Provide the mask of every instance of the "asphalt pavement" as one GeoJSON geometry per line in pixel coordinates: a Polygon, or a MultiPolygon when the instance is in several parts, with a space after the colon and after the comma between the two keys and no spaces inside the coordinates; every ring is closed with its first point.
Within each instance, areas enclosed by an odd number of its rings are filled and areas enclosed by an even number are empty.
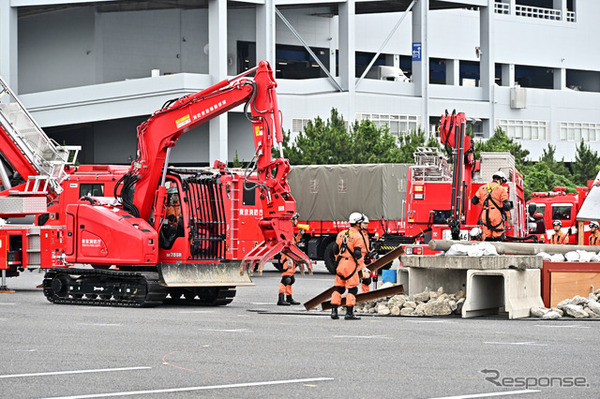
{"type": "MultiPolygon", "coordinates": [[[[509,320],[505,315],[465,319],[455,316],[431,318],[379,316],[364,316],[360,321],[331,320],[327,312],[316,310],[308,312],[301,306],[276,306],[280,274],[269,265],[262,276],[254,275],[255,287],[240,287],[234,301],[225,307],[165,306],[142,309],[55,305],[47,301],[38,287],[44,275],[33,271],[7,281],[16,294],[0,294],[0,398],[194,398],[198,397],[221,398],[471,398],[499,397],[517,398],[599,398],[600,394],[599,360],[595,349],[600,337],[599,321],[570,320],[544,321],[531,319],[509,320]]],[[[330,286],[334,278],[319,263],[313,276],[297,274],[293,297],[303,303],[330,286]]]]}

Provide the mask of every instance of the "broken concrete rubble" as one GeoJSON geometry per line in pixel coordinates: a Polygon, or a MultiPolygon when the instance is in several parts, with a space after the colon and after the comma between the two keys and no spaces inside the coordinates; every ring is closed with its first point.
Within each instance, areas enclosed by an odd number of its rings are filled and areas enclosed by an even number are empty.
{"type": "Polygon", "coordinates": [[[423,292],[413,295],[397,295],[372,301],[356,304],[355,311],[359,313],[368,313],[380,315],[403,316],[442,316],[461,313],[462,305],[465,300],[465,294],[462,290],[452,294],[445,293],[442,286],[435,290],[431,290],[427,287],[423,292]]]}
{"type": "Polygon", "coordinates": [[[562,317],[579,318],[600,318],[600,289],[599,289],[589,294],[588,298],[583,297],[578,295],[572,298],[564,300],[557,304],[556,308],[534,307],[531,308],[530,313],[532,317],[547,319],[557,319],[562,317]]]}

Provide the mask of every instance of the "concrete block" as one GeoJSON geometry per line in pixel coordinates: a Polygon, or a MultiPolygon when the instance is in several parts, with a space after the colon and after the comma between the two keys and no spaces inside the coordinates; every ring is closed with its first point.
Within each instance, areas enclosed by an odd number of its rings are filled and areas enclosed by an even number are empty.
{"type": "Polygon", "coordinates": [[[531,306],[544,306],[541,296],[540,269],[529,269],[521,271],[512,270],[468,270],[466,278],[466,298],[462,310],[462,317],[467,318],[498,313],[507,312],[510,319],[529,317],[531,306]]]}
{"type": "Polygon", "coordinates": [[[405,293],[409,295],[414,295],[424,291],[426,288],[430,290],[436,290],[440,287],[444,287],[444,292],[453,293],[461,290],[465,290],[467,270],[457,269],[430,269],[410,267],[399,267],[397,278],[398,283],[403,285],[405,293]]]}

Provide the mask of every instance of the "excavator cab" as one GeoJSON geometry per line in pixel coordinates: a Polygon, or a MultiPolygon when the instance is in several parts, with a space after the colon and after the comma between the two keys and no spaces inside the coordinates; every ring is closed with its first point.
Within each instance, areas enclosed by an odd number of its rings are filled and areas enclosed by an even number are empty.
{"type": "Polygon", "coordinates": [[[177,182],[171,180],[166,183],[168,185],[167,194],[165,198],[165,216],[159,232],[159,248],[169,250],[173,247],[176,239],[185,235],[184,230],[184,222],[181,205],[179,190],[177,186],[177,182]]]}

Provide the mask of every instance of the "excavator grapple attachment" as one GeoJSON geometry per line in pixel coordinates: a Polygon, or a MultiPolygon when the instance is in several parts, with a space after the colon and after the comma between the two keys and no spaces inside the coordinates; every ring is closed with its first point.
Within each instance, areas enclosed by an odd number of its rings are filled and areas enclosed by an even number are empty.
{"type": "Polygon", "coordinates": [[[162,263],[158,265],[161,284],[170,287],[198,287],[196,286],[209,287],[244,286],[252,286],[254,285],[248,273],[239,273],[239,262],[216,262],[214,263],[162,263]]]}
{"type": "Polygon", "coordinates": [[[300,266],[302,274],[303,273],[305,264],[309,270],[309,273],[312,274],[312,265],[310,260],[305,253],[293,245],[280,241],[273,245],[263,242],[254,248],[242,259],[239,270],[240,275],[251,273],[256,269],[261,276],[265,262],[272,260],[278,253],[284,254],[300,266]]]}

